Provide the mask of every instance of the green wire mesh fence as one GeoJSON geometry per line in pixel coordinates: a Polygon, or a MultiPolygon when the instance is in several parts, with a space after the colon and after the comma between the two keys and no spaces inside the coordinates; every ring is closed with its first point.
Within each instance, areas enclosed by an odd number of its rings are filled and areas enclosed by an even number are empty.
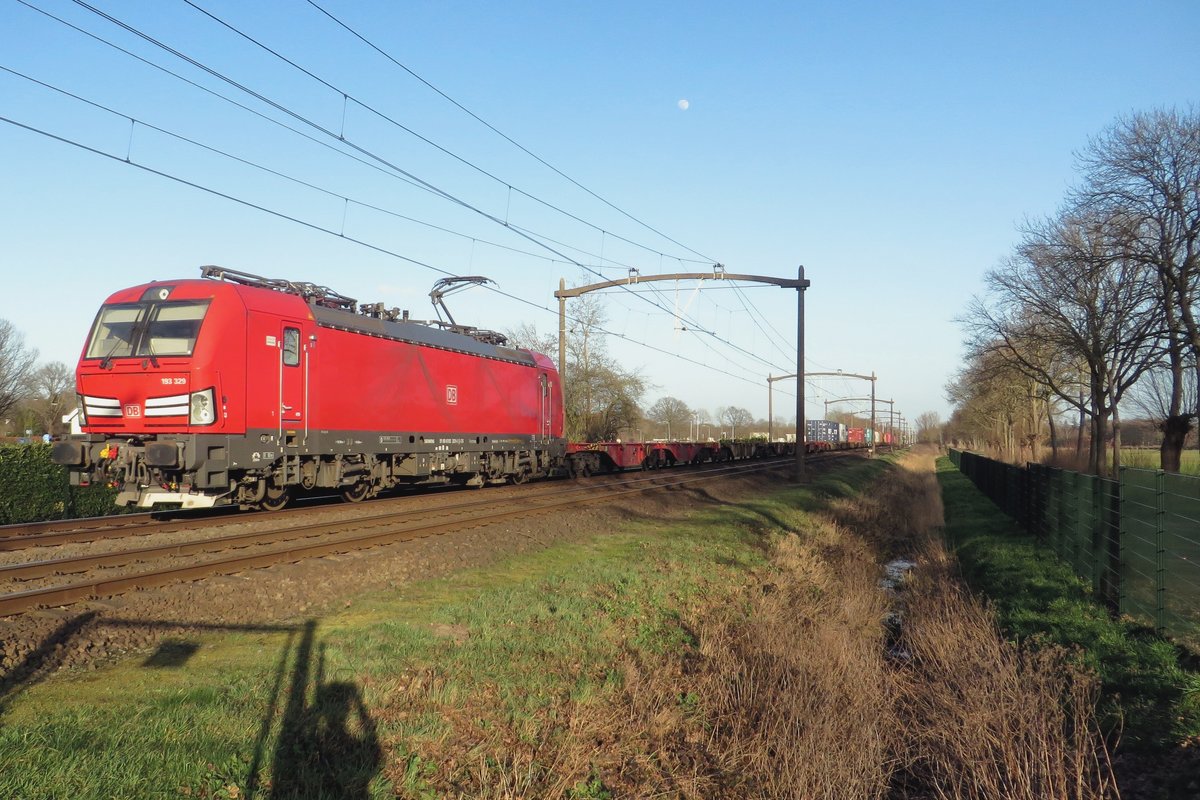
{"type": "Polygon", "coordinates": [[[1053,550],[1077,572],[1113,610],[1153,624],[1158,631],[1195,644],[1200,642],[1200,477],[1122,467],[1116,480],[1035,464],[1018,467],[965,451],[949,450],[952,463],[1009,516],[1053,550]]]}

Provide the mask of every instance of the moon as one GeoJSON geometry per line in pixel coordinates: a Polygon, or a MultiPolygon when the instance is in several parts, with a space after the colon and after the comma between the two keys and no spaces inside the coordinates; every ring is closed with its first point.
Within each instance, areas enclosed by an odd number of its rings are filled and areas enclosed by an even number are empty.
{"type": "Polygon", "coordinates": [[[680,99],[677,104],[679,109],[685,111],[690,107],[690,102],[686,99],[680,99]]]}

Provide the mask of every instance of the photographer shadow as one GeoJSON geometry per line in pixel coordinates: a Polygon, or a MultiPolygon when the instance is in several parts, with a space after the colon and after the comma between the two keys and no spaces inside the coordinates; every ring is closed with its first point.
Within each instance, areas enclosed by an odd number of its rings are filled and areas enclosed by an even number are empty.
{"type": "MultiPolygon", "coordinates": [[[[354,800],[369,797],[369,784],[381,768],[383,755],[374,725],[356,684],[345,681],[326,681],[324,673],[324,645],[320,645],[314,665],[313,653],[315,622],[310,619],[297,646],[286,703],[273,756],[269,797],[273,800],[297,800],[301,798],[343,798],[354,800]]],[[[254,797],[257,787],[248,786],[247,796],[254,797]]]]}

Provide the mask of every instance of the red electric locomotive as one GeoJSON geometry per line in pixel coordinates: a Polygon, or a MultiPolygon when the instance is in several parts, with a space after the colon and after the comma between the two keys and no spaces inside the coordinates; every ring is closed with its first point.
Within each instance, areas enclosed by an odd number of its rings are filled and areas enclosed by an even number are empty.
{"type": "Polygon", "coordinates": [[[103,483],[119,487],[118,504],[148,507],[167,502],[189,507],[235,504],[246,508],[281,509],[297,489],[335,489],[352,502],[401,484],[451,482],[476,485],[550,475],[566,468],[561,386],[554,364],[543,354],[505,347],[501,336],[455,326],[450,331],[375,305],[359,307],[356,301],[311,284],[270,279],[216,267],[203,267],[201,279],[154,282],[115,292],[99,310],[76,371],[85,432],[54,444],[53,459],[69,468],[72,484],[103,483]]]}

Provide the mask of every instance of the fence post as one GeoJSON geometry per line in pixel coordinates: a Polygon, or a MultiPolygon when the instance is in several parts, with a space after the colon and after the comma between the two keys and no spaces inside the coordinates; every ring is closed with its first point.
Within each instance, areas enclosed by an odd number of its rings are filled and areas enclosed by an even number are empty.
{"type": "Polygon", "coordinates": [[[1066,560],[1065,551],[1065,541],[1063,520],[1064,514],[1064,497],[1065,471],[1060,469],[1053,469],[1054,503],[1054,516],[1053,529],[1055,534],[1054,539],[1055,543],[1054,549],[1059,558],[1066,560]]]}
{"type": "MultiPolygon", "coordinates": [[[[1125,514],[1126,504],[1127,467],[1121,465],[1118,474],[1117,503],[1118,510],[1117,515],[1118,526],[1117,539],[1117,556],[1116,565],[1112,564],[1111,554],[1109,561],[1110,569],[1115,566],[1115,578],[1118,613],[1125,613],[1127,609],[1127,583],[1123,578],[1122,569],[1127,560],[1126,518],[1125,514]]],[[[1110,555],[1112,550],[1110,546],[1110,555]]]]}
{"type": "Polygon", "coordinates": [[[1090,476],[1092,525],[1091,536],[1090,559],[1091,574],[1093,590],[1105,600],[1106,604],[1111,604],[1111,598],[1106,590],[1101,558],[1105,545],[1105,527],[1106,517],[1102,503],[1103,491],[1103,484],[1099,476],[1090,476]]]}
{"type": "Polygon", "coordinates": [[[1042,465],[1035,465],[1032,473],[1033,489],[1031,496],[1030,525],[1029,529],[1033,532],[1040,543],[1045,544],[1046,540],[1045,531],[1045,519],[1044,510],[1045,504],[1044,471],[1042,465]]]}
{"type": "Polygon", "coordinates": [[[1123,516],[1126,512],[1124,504],[1124,498],[1120,481],[1118,481],[1116,490],[1112,492],[1109,501],[1109,505],[1113,522],[1111,527],[1116,531],[1115,539],[1109,545],[1109,553],[1110,571],[1112,575],[1114,599],[1118,613],[1121,609],[1121,594],[1124,590],[1125,585],[1122,575],[1122,569],[1124,562],[1124,541],[1123,516]]]}
{"type": "Polygon", "coordinates": [[[1166,631],[1165,577],[1166,565],[1165,553],[1166,483],[1166,473],[1159,469],[1156,473],[1155,488],[1156,499],[1155,520],[1155,593],[1156,597],[1155,620],[1156,633],[1164,636],[1166,631]]]}

